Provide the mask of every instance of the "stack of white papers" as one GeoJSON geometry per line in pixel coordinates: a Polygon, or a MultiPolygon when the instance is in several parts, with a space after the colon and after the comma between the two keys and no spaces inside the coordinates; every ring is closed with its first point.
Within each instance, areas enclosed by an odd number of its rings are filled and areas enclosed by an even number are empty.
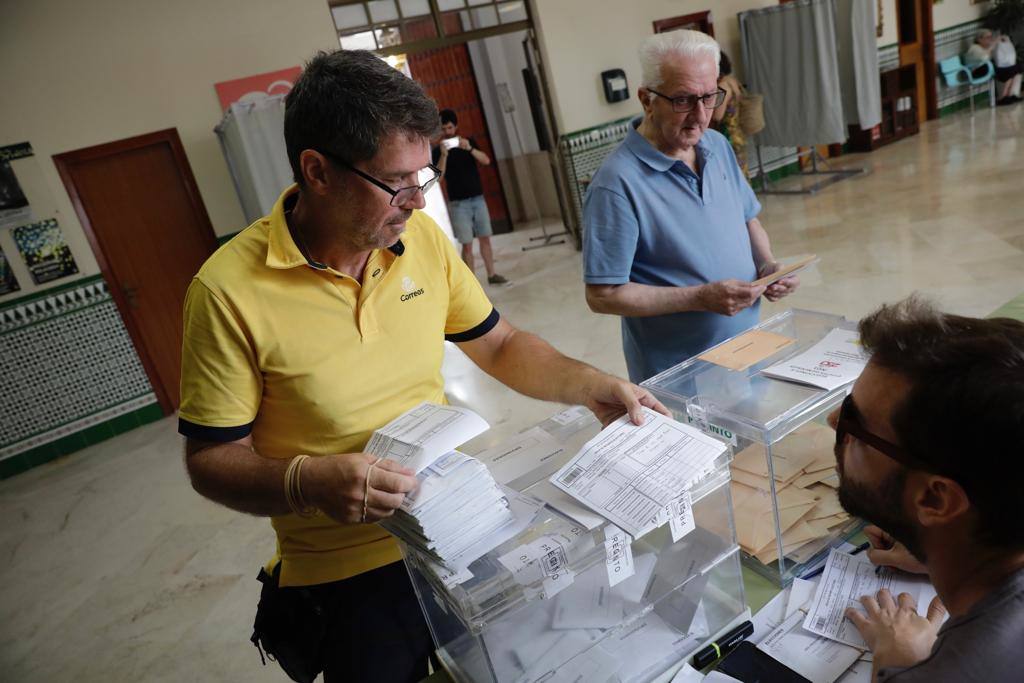
{"type": "Polygon", "coordinates": [[[452,451],[489,428],[489,424],[473,411],[458,407],[424,402],[409,410],[374,432],[364,450],[368,453],[397,462],[412,469],[418,474],[440,457],[452,451]]]}
{"type": "Polygon", "coordinates": [[[509,506],[508,500],[485,466],[475,459],[456,450],[438,459],[418,475],[419,487],[408,495],[393,517],[380,522],[383,527],[406,543],[448,568],[464,567],[489,550],[485,542],[496,537],[497,532],[513,524],[515,517],[509,506]],[[482,548],[475,557],[469,557],[468,550],[482,548]]]}
{"type": "Polygon", "coordinates": [[[713,470],[715,460],[727,449],[724,444],[692,427],[680,423],[644,407],[644,424],[636,427],[626,415],[614,422],[592,439],[549,480],[552,484],[612,522],[635,539],[670,520],[670,506],[688,491],[695,483],[713,470]]]}

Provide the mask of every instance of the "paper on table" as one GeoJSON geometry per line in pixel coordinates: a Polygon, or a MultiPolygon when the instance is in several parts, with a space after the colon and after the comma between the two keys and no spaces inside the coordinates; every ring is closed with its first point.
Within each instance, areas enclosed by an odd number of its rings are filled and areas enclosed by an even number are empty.
{"type": "Polygon", "coordinates": [[[368,453],[395,461],[414,470],[417,474],[430,465],[438,458],[490,428],[488,423],[473,411],[458,407],[424,402],[409,410],[374,432],[364,450],[368,453]]]}
{"type": "Polygon", "coordinates": [[[635,426],[626,415],[614,422],[592,439],[549,480],[558,487],[613,522],[634,538],[640,537],[666,521],[666,509],[670,502],[712,470],[715,459],[725,451],[726,445],[692,427],[686,426],[644,407],[644,425],[635,426]]]}
{"type": "Polygon", "coordinates": [[[741,371],[771,356],[780,350],[795,343],[794,339],[770,332],[755,329],[742,334],[707,351],[699,356],[699,359],[736,371],[741,371]]]}
{"type": "Polygon", "coordinates": [[[866,365],[867,357],[859,342],[859,333],[855,330],[833,329],[822,339],[804,352],[761,371],[767,377],[800,383],[828,390],[832,390],[852,382],[860,375],[866,365]]]}
{"type": "Polygon", "coordinates": [[[742,683],[740,680],[722,672],[717,670],[713,670],[703,679],[705,683],[742,683]]]}
{"type": "Polygon", "coordinates": [[[795,578],[788,591],[788,598],[786,610],[786,617],[789,617],[801,609],[806,607],[813,598],[817,587],[817,581],[795,578]]]}
{"type": "Polygon", "coordinates": [[[584,417],[591,415],[590,410],[584,406],[571,406],[551,417],[552,420],[561,425],[565,425],[570,424],[584,417]]]}
{"type": "Polygon", "coordinates": [[[808,256],[799,258],[798,260],[788,265],[783,266],[774,272],[761,278],[756,280],[751,283],[755,287],[764,285],[766,286],[774,283],[783,278],[794,274],[818,261],[817,255],[810,255],[808,256]]]}
{"type": "Polygon", "coordinates": [[[801,624],[805,616],[802,609],[792,614],[763,640],[755,646],[814,683],[833,683],[843,672],[857,661],[861,654],[861,650],[806,631],[801,624]]]}
{"type": "Polygon", "coordinates": [[[873,664],[871,660],[866,660],[862,658],[856,662],[843,674],[837,679],[837,683],[872,683],[873,664]]]}
{"type": "Polygon", "coordinates": [[[850,607],[864,611],[859,599],[867,594],[873,596],[882,588],[887,588],[894,596],[906,592],[915,598],[919,614],[926,615],[928,604],[921,601],[924,589],[929,585],[927,579],[907,574],[884,567],[876,574],[876,568],[864,554],[854,555],[840,552],[833,549],[830,553],[813,600],[803,625],[809,631],[855,647],[866,649],[866,644],[854,625],[845,617],[845,610],[850,607]]]}
{"type": "Polygon", "coordinates": [[[688,663],[684,662],[682,666],[677,672],[669,683],[700,683],[705,680],[705,676],[699,671],[695,669],[688,663]]]}
{"type": "Polygon", "coordinates": [[[547,432],[539,427],[535,427],[516,435],[491,448],[485,450],[477,454],[476,458],[487,466],[497,483],[506,485],[533,470],[564,452],[564,448],[547,432]]]}

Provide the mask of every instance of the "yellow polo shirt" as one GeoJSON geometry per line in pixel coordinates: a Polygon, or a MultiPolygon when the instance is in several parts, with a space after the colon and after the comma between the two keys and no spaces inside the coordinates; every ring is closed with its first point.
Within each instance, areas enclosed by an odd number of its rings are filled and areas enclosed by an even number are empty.
{"type": "MultiPolygon", "coordinates": [[[[390,248],[372,252],[360,283],[353,278],[306,260],[293,240],[283,212],[298,196],[294,185],[283,193],[268,216],[254,223],[212,254],[190,284],[185,302],[179,431],[189,438],[226,443],[252,434],[255,450],[264,457],[289,459],[298,454],[321,455],[362,451],[373,431],[422,401],[445,402],[442,372],[443,340],[469,341],[491,330],[499,317],[473,274],[459,258],[446,236],[425,213],[414,211],[401,240],[390,248]]],[[[290,515],[273,518],[283,586],[317,584],[343,579],[401,559],[395,540],[377,525],[343,525],[321,514],[308,519],[290,515]]]]}

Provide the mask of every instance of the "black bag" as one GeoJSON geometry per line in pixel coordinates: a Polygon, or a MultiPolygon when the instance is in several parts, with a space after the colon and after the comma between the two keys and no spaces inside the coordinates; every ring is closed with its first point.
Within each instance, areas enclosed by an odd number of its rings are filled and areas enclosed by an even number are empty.
{"type": "Polygon", "coordinates": [[[281,564],[277,564],[271,577],[261,568],[257,578],[263,584],[254,624],[254,631],[250,641],[259,649],[264,666],[263,652],[280,666],[290,678],[298,683],[312,683],[323,667],[321,654],[327,630],[326,610],[313,590],[305,587],[279,588],[281,564]]]}

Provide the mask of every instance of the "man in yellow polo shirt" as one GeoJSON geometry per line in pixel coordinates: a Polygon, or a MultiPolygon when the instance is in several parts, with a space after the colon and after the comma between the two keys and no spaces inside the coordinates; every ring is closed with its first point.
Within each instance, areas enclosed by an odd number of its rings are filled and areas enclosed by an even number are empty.
{"type": "Polygon", "coordinates": [[[532,398],[587,405],[605,422],[627,411],[639,422],[641,405],[665,410],[646,390],[563,356],[538,337],[518,330],[501,318],[441,230],[423,212],[423,192],[437,180],[428,142],[439,126],[436,106],[416,84],[367,51],[339,51],[315,56],[286,99],[285,138],[296,184],[284,192],[270,214],[241,232],[208,260],[191,284],[186,301],[179,431],[187,437],[186,465],[196,491],[238,511],[271,518],[277,537],[277,554],[261,574],[263,584],[254,637],[296,681],[311,681],[322,670],[326,681],[411,681],[423,678],[432,644],[394,540],[374,522],[390,515],[416,483],[413,473],[386,460],[376,465],[362,450],[373,431],[422,401],[443,402],[443,340],[455,342],[482,370],[532,398]]]}

